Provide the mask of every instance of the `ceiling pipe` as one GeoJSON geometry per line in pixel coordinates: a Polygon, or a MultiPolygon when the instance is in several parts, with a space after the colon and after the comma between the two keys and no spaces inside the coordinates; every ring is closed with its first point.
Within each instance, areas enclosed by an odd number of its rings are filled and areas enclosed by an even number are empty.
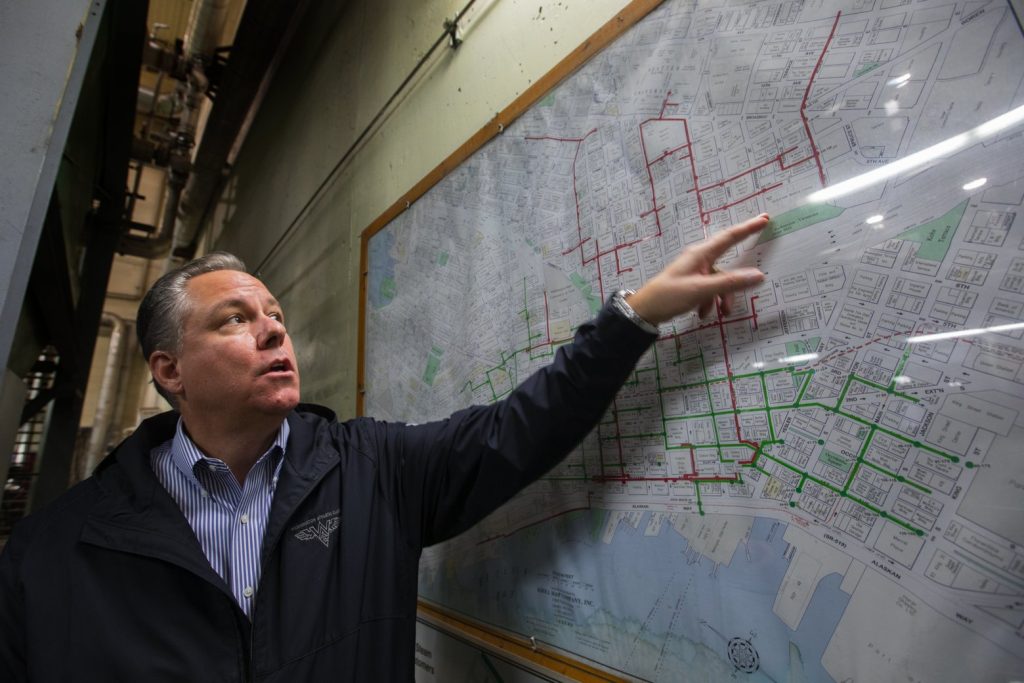
{"type": "Polygon", "coordinates": [[[152,92],[141,89],[137,107],[149,109],[143,131],[147,131],[160,103],[170,102],[169,115],[181,114],[170,139],[164,144],[153,144],[145,134],[135,140],[134,156],[142,162],[153,162],[168,167],[163,216],[157,230],[149,237],[130,233],[132,223],[126,225],[117,249],[119,253],[150,259],[166,258],[165,270],[172,268],[171,249],[181,225],[179,214],[182,194],[192,170],[192,156],[196,141],[199,116],[203,98],[211,86],[205,74],[204,63],[212,59],[225,26],[230,0],[203,0],[193,5],[182,42],[174,51],[165,50],[152,38],[147,45],[147,63],[160,70],[157,85],[152,92]],[[159,87],[165,72],[179,80],[175,95],[160,95],[159,87]]]}
{"type": "Polygon", "coordinates": [[[183,193],[179,218],[175,233],[173,256],[185,260],[192,258],[198,247],[200,230],[216,201],[228,167],[228,160],[243,130],[246,120],[252,118],[254,110],[259,104],[258,92],[265,89],[309,5],[309,0],[248,0],[239,24],[234,43],[218,84],[217,96],[204,130],[202,139],[193,163],[193,170],[183,193]]]}
{"type": "Polygon", "coordinates": [[[113,416],[113,407],[117,399],[117,387],[119,386],[125,346],[123,340],[127,322],[112,313],[102,313],[101,324],[110,325],[112,329],[103,376],[97,401],[97,406],[86,450],[81,467],[77,474],[80,480],[89,476],[105,453],[113,416]]]}
{"type": "Polygon", "coordinates": [[[230,0],[205,0],[193,4],[183,40],[184,53],[191,59],[202,59],[211,57],[219,42],[224,29],[228,9],[230,4],[230,0]]]}
{"type": "Polygon", "coordinates": [[[152,237],[140,236],[126,232],[122,234],[117,250],[119,253],[149,259],[167,258],[170,254],[173,237],[173,227],[179,203],[182,189],[184,185],[184,177],[171,171],[166,187],[166,197],[163,217],[160,230],[152,237]]]}
{"type": "Polygon", "coordinates": [[[181,104],[173,94],[159,94],[159,86],[165,73],[160,72],[156,86],[152,89],[140,87],[138,91],[138,109],[147,109],[147,129],[151,124],[152,119],[158,117],[168,119],[177,116],[181,111],[181,104]]]}
{"type": "Polygon", "coordinates": [[[209,86],[198,62],[189,73],[187,83],[178,85],[185,103],[184,111],[164,159],[168,168],[163,215],[157,230],[152,236],[137,236],[125,230],[120,239],[117,252],[149,259],[167,258],[169,263],[175,233],[178,223],[178,214],[182,192],[190,175],[192,150],[194,146],[201,98],[209,86]]]}

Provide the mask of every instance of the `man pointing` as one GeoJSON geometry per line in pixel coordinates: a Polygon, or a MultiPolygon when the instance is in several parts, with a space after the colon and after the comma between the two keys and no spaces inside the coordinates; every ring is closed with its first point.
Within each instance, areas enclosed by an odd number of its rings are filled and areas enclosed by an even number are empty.
{"type": "Polygon", "coordinates": [[[593,428],[656,335],[657,325],[690,310],[728,312],[732,293],[760,283],[764,276],[754,268],[720,272],[713,265],[722,254],[767,224],[763,214],[687,250],[637,292],[620,292],[558,352],[552,364],[536,372],[499,403],[462,410],[441,421],[413,426],[361,418],[340,423],[327,408],[300,404],[299,371],[281,307],[264,285],[230,254],[212,253],[162,277],[142,300],[137,323],[140,344],[158,388],[176,409],[146,421],[99,466],[93,476],[17,526],[0,560],[0,680],[259,681],[412,681],[418,559],[422,548],[466,530],[562,459],[593,428]]]}

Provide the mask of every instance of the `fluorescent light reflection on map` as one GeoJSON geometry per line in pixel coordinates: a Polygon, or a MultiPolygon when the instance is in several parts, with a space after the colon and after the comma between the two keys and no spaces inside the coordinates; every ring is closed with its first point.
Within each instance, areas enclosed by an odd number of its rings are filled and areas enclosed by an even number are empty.
{"type": "Polygon", "coordinates": [[[971,190],[976,189],[982,186],[987,182],[987,178],[982,177],[975,180],[969,182],[963,185],[962,189],[967,191],[971,190]]]}
{"type": "Polygon", "coordinates": [[[780,358],[778,362],[783,363],[798,363],[815,360],[819,357],[819,353],[807,353],[805,354],[797,354],[780,358]]]}
{"type": "Polygon", "coordinates": [[[906,73],[888,81],[887,85],[896,85],[898,86],[906,83],[911,77],[911,73],[906,73]]]}
{"type": "Polygon", "coordinates": [[[933,160],[957,151],[971,144],[979,142],[1020,123],[1024,118],[1024,105],[965,132],[947,139],[913,154],[878,168],[825,188],[809,195],[806,200],[811,203],[818,203],[832,200],[858,191],[915,169],[933,160]]]}
{"type": "Polygon", "coordinates": [[[865,221],[868,224],[875,224],[880,222],[884,219],[884,215],[880,214],[876,214],[867,218],[865,221]]]}
{"type": "Polygon", "coordinates": [[[947,332],[915,336],[906,338],[907,343],[922,343],[934,341],[979,335],[989,333],[1004,332],[1024,328],[1024,322],[1018,322],[983,328],[978,328],[947,332]]]}

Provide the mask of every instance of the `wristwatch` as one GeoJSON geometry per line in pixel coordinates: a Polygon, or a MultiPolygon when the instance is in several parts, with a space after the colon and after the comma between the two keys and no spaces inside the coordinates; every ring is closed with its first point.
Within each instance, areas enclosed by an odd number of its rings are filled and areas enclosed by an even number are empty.
{"type": "Polygon", "coordinates": [[[626,297],[637,293],[633,290],[629,289],[623,289],[616,292],[611,299],[611,307],[618,313],[632,322],[646,332],[657,335],[659,332],[659,327],[644,319],[632,308],[626,300],[626,297]]]}

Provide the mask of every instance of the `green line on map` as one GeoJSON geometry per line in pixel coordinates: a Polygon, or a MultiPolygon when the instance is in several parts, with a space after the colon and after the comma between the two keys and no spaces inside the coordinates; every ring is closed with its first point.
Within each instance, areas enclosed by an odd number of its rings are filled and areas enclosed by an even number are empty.
{"type": "MultiPolygon", "coordinates": [[[[746,373],[729,377],[710,377],[702,349],[697,345],[696,354],[681,359],[678,344],[669,365],[695,360],[700,369],[700,380],[670,387],[662,385],[660,368],[665,361],[656,345],[654,352],[654,366],[636,370],[626,386],[643,387],[639,373],[654,373],[654,383],[659,405],[615,407],[609,415],[636,414],[660,408],[662,431],[622,435],[616,428],[611,436],[602,433],[603,429],[618,425],[615,418],[600,423],[598,441],[598,472],[603,474],[609,469],[621,470],[627,465],[615,456],[610,463],[604,460],[604,443],[636,439],[661,439],[666,451],[713,449],[721,463],[738,463],[739,468],[749,467],[769,476],[773,476],[763,465],[770,463],[789,470],[800,478],[795,492],[802,493],[805,481],[810,481],[871,511],[880,516],[921,536],[923,531],[868,503],[849,491],[862,468],[866,467],[925,493],[932,493],[931,489],[867,460],[866,456],[875,434],[884,434],[914,447],[959,463],[960,458],[843,409],[854,383],[906,400],[918,402],[918,398],[853,374],[848,375],[840,390],[836,405],[828,405],[804,398],[818,371],[812,368],[796,370],[791,367],[746,373]],[[860,424],[858,438],[865,437],[855,461],[823,449],[818,457],[821,462],[846,473],[843,485],[833,484],[804,471],[769,451],[768,446],[785,443],[775,432],[773,412],[808,408],[818,408],[860,424]],[[714,406],[710,385],[754,377],[762,393],[763,407],[712,409],[704,414],[666,415],[665,393],[669,391],[702,388],[709,406],[714,406]],[[723,443],[715,417],[762,411],[767,416],[770,437],[753,446],[750,442],[723,443]],[[667,426],[670,422],[709,418],[714,433],[709,435],[710,443],[669,443],[667,426]],[[798,392],[792,403],[771,405],[766,377],[782,372],[789,373],[798,392]],[[749,448],[753,453],[749,461],[723,456],[723,449],[749,448]]],[[[534,332],[524,280],[524,309],[518,312],[526,322],[528,345],[508,353],[500,352],[501,362],[485,371],[485,380],[477,386],[468,381],[462,389],[477,390],[486,386],[491,390],[493,400],[497,400],[518,383],[518,359],[520,353],[533,351],[532,345],[540,335],[534,332]],[[500,379],[504,389],[499,396],[494,382],[500,379]]],[[[742,472],[736,468],[736,481],[693,479],[698,511],[704,514],[700,483],[743,484],[742,472]]],[[[582,476],[574,473],[546,478],[550,480],[569,481],[589,480],[585,453],[581,464],[570,463],[569,467],[583,470],[582,476]]],[[[820,345],[820,337],[792,342],[788,352],[810,352],[820,345]]],[[[431,359],[438,366],[443,351],[436,347],[431,350],[431,359]]],[[[905,366],[909,353],[904,352],[896,372],[905,366]]],[[[438,368],[428,368],[431,382],[438,368]]],[[[805,434],[823,446],[825,440],[805,434]]],[[[799,506],[794,500],[789,506],[799,506]]],[[[795,434],[800,431],[789,427],[795,434]]]]}

